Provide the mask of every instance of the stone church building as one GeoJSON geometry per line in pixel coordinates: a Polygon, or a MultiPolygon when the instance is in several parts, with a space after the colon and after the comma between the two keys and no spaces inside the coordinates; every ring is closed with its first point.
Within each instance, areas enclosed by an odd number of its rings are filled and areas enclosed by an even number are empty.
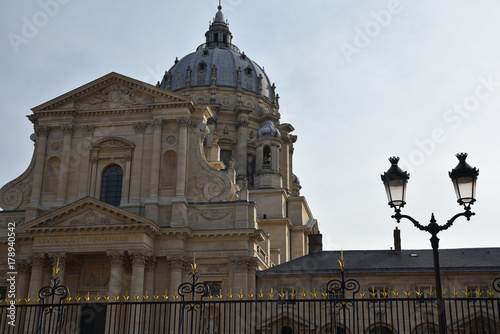
{"type": "MultiPolygon", "coordinates": [[[[318,234],[318,225],[304,197],[300,196],[300,181],[293,173],[294,144],[297,139],[292,125],[280,122],[279,101],[275,86],[260,66],[234,45],[228,24],[220,6],[202,44],[195,51],[176,61],[156,86],[113,72],[33,108],[29,120],[33,123],[35,132],[31,137],[35,144],[32,160],[26,171],[0,189],[1,253],[7,254],[7,226],[16,226],[16,263],[18,296],[35,296],[41,287],[49,284],[51,270],[58,258],[63,284],[68,286],[72,294],[133,295],[167,291],[172,295],[187,277],[189,264],[195,256],[202,279],[217,290],[249,291],[256,288],[255,273],[308,254],[309,235],[318,234]]],[[[0,273],[8,272],[7,257],[0,257],[0,273]]]]}

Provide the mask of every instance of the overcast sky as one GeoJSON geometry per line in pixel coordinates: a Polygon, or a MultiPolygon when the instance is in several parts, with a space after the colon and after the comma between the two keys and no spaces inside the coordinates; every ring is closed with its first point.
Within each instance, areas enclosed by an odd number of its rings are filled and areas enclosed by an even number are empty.
{"type": "MultiPolygon", "coordinates": [[[[228,0],[221,3],[234,37],[233,42],[253,60],[263,67],[280,95],[282,121],[293,125],[298,138],[294,153],[294,172],[301,179],[302,192],[319,223],[326,249],[388,249],[393,245],[392,234],[397,223],[392,219],[380,175],[390,167],[387,157],[399,155],[410,174],[407,203],[403,211],[426,225],[433,211],[440,225],[460,210],[447,172],[457,165],[456,152],[469,152],[469,164],[480,169],[474,217],[469,222],[460,218],[450,229],[439,234],[442,248],[479,247],[498,247],[500,238],[499,215],[500,125],[500,1],[371,0],[367,1],[228,0]]],[[[218,0],[161,1],[59,0],[2,1],[0,13],[0,111],[0,187],[18,176],[28,167],[33,152],[32,125],[26,117],[32,108],[113,71],[154,85],[173,64],[174,60],[194,51],[204,40],[204,35],[217,10],[218,0]]],[[[430,248],[429,234],[418,230],[408,221],[401,221],[402,247],[408,249],[430,248]]]]}

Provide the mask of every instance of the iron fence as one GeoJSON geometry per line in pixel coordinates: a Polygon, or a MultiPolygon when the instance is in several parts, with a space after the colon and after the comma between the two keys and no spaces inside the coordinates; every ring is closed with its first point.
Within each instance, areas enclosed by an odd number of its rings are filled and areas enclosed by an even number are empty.
{"type": "Polygon", "coordinates": [[[474,298],[469,291],[465,293],[466,298],[459,298],[457,292],[450,298],[444,298],[442,307],[438,308],[437,301],[432,294],[428,298],[424,293],[407,291],[402,294],[393,291],[389,299],[389,293],[384,291],[382,298],[374,293],[364,294],[356,280],[349,278],[343,258],[340,262],[339,279],[332,279],[321,292],[276,291],[233,295],[212,294],[208,285],[200,281],[195,260],[191,265],[192,271],[189,275],[189,281],[181,284],[172,299],[166,294],[140,297],[136,294],[131,301],[130,296],[98,296],[70,297],[68,288],[61,284],[56,267],[50,285],[41,289],[33,305],[28,298],[24,304],[19,300],[5,300],[0,305],[0,333],[35,333],[46,334],[76,333],[103,334],[126,333],[140,334],[145,333],[186,333],[207,334],[224,333],[287,334],[297,333],[374,334],[431,334],[438,333],[438,309],[445,310],[446,333],[457,334],[500,334],[500,299],[494,296],[500,292],[500,277],[494,280],[488,293],[477,291],[474,298]]]}
{"type": "MultiPolygon", "coordinates": [[[[437,308],[435,299],[407,298],[387,298],[385,299],[319,299],[225,300],[186,302],[177,301],[127,302],[98,302],[68,303],[63,305],[66,316],[64,324],[60,322],[57,313],[48,313],[41,317],[44,307],[51,308],[60,307],[60,304],[32,305],[16,305],[15,327],[7,323],[8,305],[0,305],[1,333],[145,333],[274,333],[278,334],[301,333],[361,333],[378,334],[401,333],[437,333],[437,308]]],[[[445,302],[447,325],[447,333],[500,333],[500,298],[447,298],[445,302]]]]}

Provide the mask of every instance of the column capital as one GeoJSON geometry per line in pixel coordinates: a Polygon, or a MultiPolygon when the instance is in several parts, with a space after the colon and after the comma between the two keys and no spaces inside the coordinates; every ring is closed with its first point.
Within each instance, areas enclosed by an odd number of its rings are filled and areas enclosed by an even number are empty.
{"type": "Polygon", "coordinates": [[[67,124],[62,126],[63,134],[66,135],[73,135],[74,131],[74,128],[72,124],[67,124]]]}
{"type": "Polygon", "coordinates": [[[231,260],[233,267],[234,272],[239,272],[241,273],[250,271],[256,268],[256,260],[253,258],[247,256],[244,256],[240,257],[232,257],[231,260]]]}
{"type": "Polygon", "coordinates": [[[142,250],[137,250],[135,251],[128,251],[128,253],[132,260],[132,265],[135,266],[144,266],[146,265],[147,257],[151,255],[146,251],[142,250]]]}
{"type": "Polygon", "coordinates": [[[32,264],[30,260],[31,259],[21,259],[16,262],[16,266],[17,270],[20,274],[28,274],[31,272],[32,264]]]}
{"type": "Polygon", "coordinates": [[[183,118],[178,118],[177,120],[179,127],[183,128],[187,128],[190,124],[190,119],[186,117],[181,117],[183,118]]]}
{"type": "Polygon", "coordinates": [[[106,254],[112,266],[114,265],[118,265],[123,266],[124,264],[125,256],[124,251],[107,251],[106,254]]]}
{"type": "Polygon", "coordinates": [[[154,272],[155,269],[157,265],[157,261],[156,257],[157,256],[151,255],[146,258],[145,269],[146,271],[150,272],[154,272]]]}
{"type": "Polygon", "coordinates": [[[188,263],[183,256],[170,256],[166,258],[170,266],[172,271],[182,272],[187,266],[188,263]]]}
{"type": "Polygon", "coordinates": [[[154,130],[157,131],[157,130],[161,130],[163,126],[163,120],[161,119],[153,119],[152,125],[154,130]]]}
{"type": "Polygon", "coordinates": [[[46,261],[46,254],[44,253],[36,253],[30,256],[30,260],[32,267],[32,269],[42,269],[45,267],[46,261]]]}
{"type": "Polygon", "coordinates": [[[209,117],[207,120],[207,124],[209,125],[211,124],[215,124],[216,126],[217,122],[217,118],[215,117],[209,117]]]}
{"type": "Polygon", "coordinates": [[[237,129],[241,127],[248,128],[249,124],[249,121],[245,119],[239,119],[236,124],[237,129]]]}
{"type": "Polygon", "coordinates": [[[136,134],[140,134],[144,133],[147,127],[147,123],[145,122],[135,122],[134,125],[134,129],[136,134]]]}
{"type": "Polygon", "coordinates": [[[46,126],[35,126],[35,132],[38,137],[43,136],[47,136],[49,134],[50,130],[51,129],[46,126]]]}

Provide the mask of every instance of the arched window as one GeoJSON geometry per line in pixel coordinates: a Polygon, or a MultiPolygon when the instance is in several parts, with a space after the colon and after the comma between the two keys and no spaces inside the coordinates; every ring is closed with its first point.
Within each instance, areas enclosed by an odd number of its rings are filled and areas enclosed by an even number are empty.
{"type": "Polygon", "coordinates": [[[281,334],[293,334],[293,332],[292,328],[288,326],[284,326],[283,328],[282,326],[281,334]]]}
{"type": "Polygon", "coordinates": [[[101,193],[100,200],[106,203],[116,206],[120,205],[122,191],[123,175],[123,169],[119,165],[113,164],[105,168],[102,175],[101,188],[101,193]]]}
{"type": "Polygon", "coordinates": [[[270,147],[266,145],[264,148],[263,153],[263,166],[270,166],[266,168],[270,168],[271,164],[271,154],[270,147]]]}

